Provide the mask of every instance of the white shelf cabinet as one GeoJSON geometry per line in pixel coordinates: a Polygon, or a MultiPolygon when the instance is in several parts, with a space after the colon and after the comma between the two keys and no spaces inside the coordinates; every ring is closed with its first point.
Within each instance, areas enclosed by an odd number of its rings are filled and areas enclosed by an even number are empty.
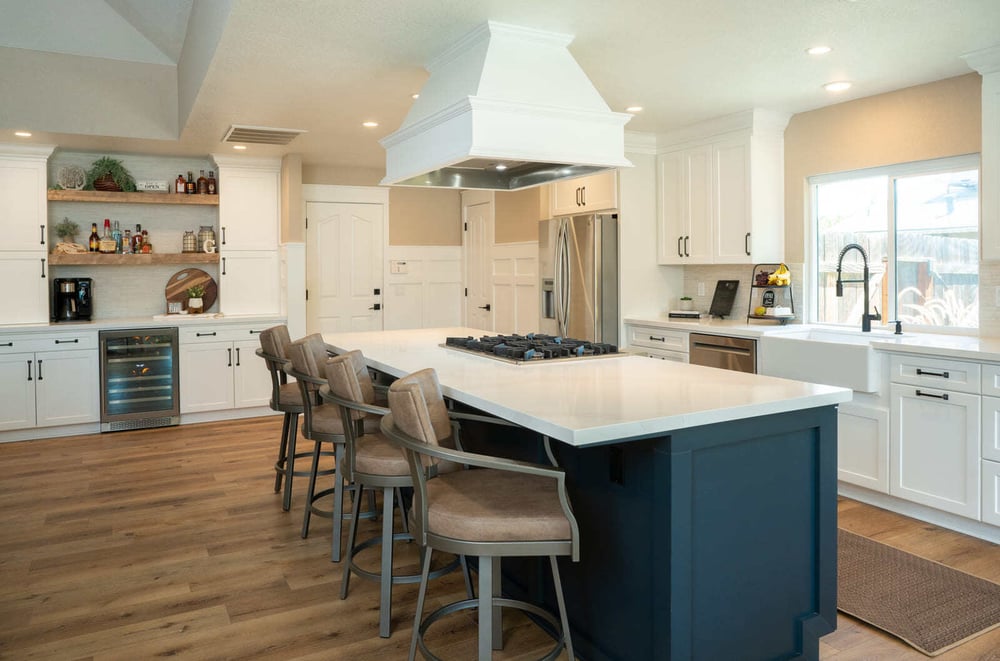
{"type": "Polygon", "coordinates": [[[553,183],[550,189],[550,216],[554,217],[583,214],[612,209],[616,209],[618,205],[617,186],[617,171],[611,170],[588,176],[564,180],[553,183]]]}
{"type": "Polygon", "coordinates": [[[658,156],[658,261],[662,264],[745,264],[784,261],[783,132],[788,120],[787,115],[756,110],[688,128],[676,134],[675,142],[658,156]]]}
{"type": "Polygon", "coordinates": [[[181,329],[179,342],[181,414],[263,406],[267,406],[271,395],[270,378],[263,360],[254,355],[259,343],[258,334],[262,328],[248,326],[232,327],[207,326],[181,329]]]}
{"type": "Polygon", "coordinates": [[[889,455],[888,432],[888,411],[876,407],[846,403],[840,405],[838,411],[838,479],[842,481],[883,493],[889,493],[889,455]]]}
{"type": "Polygon", "coordinates": [[[976,519],[980,518],[981,426],[980,364],[918,356],[893,355],[890,359],[890,412],[890,494],[945,511],[976,519]]]}
{"type": "Polygon", "coordinates": [[[0,319],[0,323],[43,323],[49,319],[48,295],[50,279],[48,275],[47,254],[50,246],[47,234],[46,165],[54,147],[0,144],[0,225],[4,231],[4,240],[0,249],[0,279],[7,283],[18,283],[17,287],[9,287],[0,319]]]}
{"type": "Polygon", "coordinates": [[[100,415],[99,365],[96,332],[74,334],[60,333],[25,335],[0,335],[0,430],[9,430],[97,422],[100,415]]]}
{"type": "Polygon", "coordinates": [[[217,237],[220,256],[220,310],[226,315],[257,314],[279,314],[281,309],[279,241],[280,207],[280,159],[251,159],[220,155],[212,155],[219,169],[219,213],[220,231],[217,237]]]}

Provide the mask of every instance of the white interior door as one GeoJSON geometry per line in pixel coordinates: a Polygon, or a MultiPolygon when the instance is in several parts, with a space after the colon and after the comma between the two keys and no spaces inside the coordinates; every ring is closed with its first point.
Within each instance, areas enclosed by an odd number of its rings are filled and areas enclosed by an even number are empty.
{"type": "Polygon", "coordinates": [[[487,191],[467,191],[462,193],[464,229],[463,234],[463,255],[465,290],[465,322],[467,326],[487,330],[494,330],[491,294],[491,256],[493,240],[493,194],[487,191]]]}
{"type": "Polygon", "coordinates": [[[382,310],[383,271],[382,266],[384,204],[326,202],[308,202],[306,206],[307,318],[307,333],[315,333],[382,330],[382,310]]]}

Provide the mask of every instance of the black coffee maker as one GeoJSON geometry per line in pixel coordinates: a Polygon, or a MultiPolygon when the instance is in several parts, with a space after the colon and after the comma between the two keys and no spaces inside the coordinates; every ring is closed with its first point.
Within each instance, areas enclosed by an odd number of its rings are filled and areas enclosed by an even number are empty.
{"type": "Polygon", "coordinates": [[[93,310],[93,287],[91,278],[54,278],[53,283],[53,288],[51,312],[51,320],[56,322],[69,321],[90,321],[93,310]]]}

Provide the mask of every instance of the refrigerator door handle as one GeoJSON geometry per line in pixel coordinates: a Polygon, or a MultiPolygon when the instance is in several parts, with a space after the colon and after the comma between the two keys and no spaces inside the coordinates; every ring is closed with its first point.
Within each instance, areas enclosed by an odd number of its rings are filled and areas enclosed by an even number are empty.
{"type": "Polygon", "coordinates": [[[559,221],[559,227],[557,235],[556,250],[555,288],[556,294],[556,318],[559,335],[565,335],[567,330],[569,305],[569,266],[568,243],[568,220],[564,218],[559,221]]]}

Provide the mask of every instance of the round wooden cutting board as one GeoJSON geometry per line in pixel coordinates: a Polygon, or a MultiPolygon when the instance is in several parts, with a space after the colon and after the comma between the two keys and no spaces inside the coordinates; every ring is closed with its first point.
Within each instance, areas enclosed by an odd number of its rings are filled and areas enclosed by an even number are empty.
{"type": "Polygon", "coordinates": [[[199,268],[189,268],[176,272],[168,281],[165,289],[166,303],[180,302],[183,310],[187,310],[188,295],[187,290],[191,287],[197,285],[204,285],[205,291],[202,297],[204,305],[204,312],[208,312],[217,300],[218,290],[217,283],[209,274],[199,268]]]}

